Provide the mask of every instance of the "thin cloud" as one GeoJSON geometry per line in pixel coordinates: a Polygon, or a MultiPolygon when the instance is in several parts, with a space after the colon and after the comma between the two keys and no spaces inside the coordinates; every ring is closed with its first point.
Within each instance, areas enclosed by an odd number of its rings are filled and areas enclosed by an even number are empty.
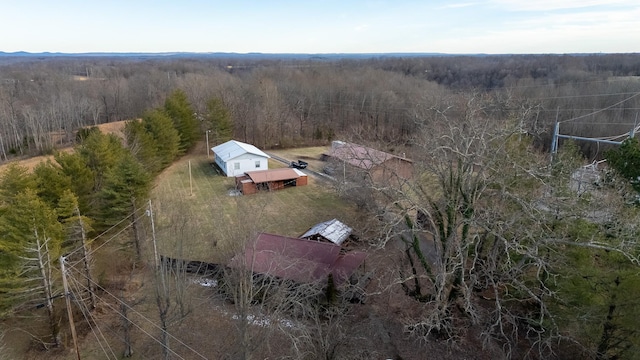
{"type": "Polygon", "coordinates": [[[593,7],[604,6],[610,7],[613,6],[622,6],[633,7],[637,6],[637,0],[538,0],[534,1],[528,0],[493,0],[493,3],[496,5],[512,11],[553,11],[558,10],[581,9],[593,7]]]}
{"type": "Polygon", "coordinates": [[[634,9],[602,11],[585,11],[570,13],[556,14],[552,13],[520,20],[507,25],[517,28],[536,28],[534,27],[555,28],[565,26],[579,26],[599,28],[618,27],[622,25],[628,26],[631,33],[637,25],[637,20],[640,15],[640,7],[634,9]]]}
{"type": "Polygon", "coordinates": [[[439,9],[453,9],[469,7],[478,5],[480,3],[476,2],[468,2],[464,3],[457,3],[449,4],[439,7],[439,9]]]}

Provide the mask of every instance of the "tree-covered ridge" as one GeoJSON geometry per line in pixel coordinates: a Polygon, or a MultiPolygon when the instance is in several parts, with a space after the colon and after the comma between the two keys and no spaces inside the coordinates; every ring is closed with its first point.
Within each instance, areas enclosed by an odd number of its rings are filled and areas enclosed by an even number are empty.
{"type": "MultiPolygon", "coordinates": [[[[77,128],[113,121],[141,118],[148,109],[163,108],[181,130],[181,151],[197,134],[191,131],[217,111],[207,103],[216,98],[227,110],[233,126],[232,138],[266,148],[325,144],[333,138],[361,137],[368,141],[383,141],[390,146],[405,144],[416,130],[415,117],[427,109],[448,109],[451,115],[460,108],[463,93],[475,93],[486,98],[482,111],[491,116],[520,118],[522,127],[536,136],[536,146],[547,147],[550,142],[553,123],[585,116],[581,122],[562,123],[561,132],[579,136],[611,136],[629,132],[632,121],[620,121],[634,115],[640,98],[628,98],[639,91],[638,79],[640,64],[638,54],[600,54],[596,55],[564,55],[397,57],[319,62],[300,60],[290,61],[221,59],[163,61],[158,59],[141,62],[124,59],[118,61],[96,58],[67,58],[38,63],[28,62],[3,65],[0,87],[0,158],[46,153],[60,145],[73,142],[77,128]],[[192,108],[192,114],[179,110],[187,102],[192,108]],[[75,75],[82,75],[86,81],[73,80],[75,75]]],[[[602,155],[596,144],[580,144],[589,156],[602,155]]]]}

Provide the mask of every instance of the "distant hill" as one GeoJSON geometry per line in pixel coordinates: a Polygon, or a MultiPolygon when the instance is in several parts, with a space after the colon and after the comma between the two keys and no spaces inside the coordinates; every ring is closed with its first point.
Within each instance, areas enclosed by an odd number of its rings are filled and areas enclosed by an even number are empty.
{"type": "Polygon", "coordinates": [[[320,53],[314,54],[292,53],[242,53],[220,52],[208,52],[204,53],[196,52],[170,52],[154,53],[132,52],[98,52],[76,53],[47,52],[33,53],[21,51],[19,52],[4,52],[0,51],[0,57],[5,58],[57,58],[64,57],[77,58],[90,57],[113,58],[133,58],[137,59],[152,58],[208,58],[231,59],[254,59],[277,60],[281,59],[304,60],[325,60],[348,59],[359,59],[389,57],[404,57],[451,56],[450,54],[438,53],[320,53]]]}

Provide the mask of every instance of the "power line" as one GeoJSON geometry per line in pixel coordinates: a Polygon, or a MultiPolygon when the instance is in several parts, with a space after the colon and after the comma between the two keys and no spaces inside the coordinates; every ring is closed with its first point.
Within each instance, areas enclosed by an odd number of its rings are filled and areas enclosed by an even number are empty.
{"type": "MultiPolygon", "coordinates": [[[[127,220],[137,212],[143,209],[144,208],[140,208],[136,209],[127,215],[122,219],[115,224],[92,239],[92,242],[97,240],[104,236],[112,230],[127,220]]],[[[82,249],[83,248],[80,246],[66,254],[67,257],[72,255],[76,252],[82,250],[82,249]]],[[[117,235],[123,231],[120,230],[117,234],[108,239],[107,242],[111,240],[117,235]]],[[[127,228],[126,226],[125,229],[127,228]]]]}
{"type": "Polygon", "coordinates": [[[548,97],[534,98],[530,98],[528,99],[537,100],[543,100],[560,99],[577,98],[598,97],[612,96],[623,95],[636,94],[636,92],[622,92],[618,93],[612,93],[592,94],[572,95],[558,96],[548,97]]]}
{"type": "MultiPolygon", "coordinates": [[[[92,255],[111,241],[115,239],[119,235],[126,230],[130,228],[134,224],[132,223],[128,224],[124,227],[114,234],[108,239],[98,246],[92,249],[87,255],[92,255]]],[[[76,268],[74,267],[83,262],[83,260],[81,259],[69,265],[70,268],[76,268]]],[[[145,216],[143,212],[143,215],[140,215],[134,218],[134,222],[145,216]]],[[[83,249],[80,247],[67,255],[68,256],[73,253],[81,249],[83,249]]],[[[129,214],[124,220],[130,219],[128,218],[134,214],[134,213],[129,214]]],[[[143,210],[145,209],[141,208],[136,210],[137,211],[143,210]]],[[[91,241],[93,242],[98,238],[96,238],[91,241]]],[[[122,221],[118,222],[122,224],[122,221]]]]}
{"type": "Polygon", "coordinates": [[[565,123],[565,122],[577,120],[583,118],[599,113],[609,108],[611,108],[621,104],[634,98],[638,96],[640,96],[640,92],[637,92],[633,95],[628,97],[610,106],[592,112],[584,115],[565,120],[558,122],[561,123],[565,123]]]}
{"type": "MultiPolygon", "coordinates": [[[[111,358],[109,354],[106,350],[102,343],[104,341],[109,349],[114,359],[118,359],[108,341],[102,332],[97,322],[93,316],[92,312],[88,309],[82,300],[79,296],[74,296],[75,302],[78,306],[82,312],[83,316],[90,328],[100,347],[105,354],[107,358],[111,358]],[[100,337],[96,333],[92,322],[98,330],[100,337]],[[91,320],[88,320],[90,316],[91,320]],[[102,341],[99,339],[102,338],[102,341]]],[[[77,295],[81,293],[81,292],[78,286],[78,282],[75,278],[71,278],[71,283],[75,287],[77,295]]]]}
{"type": "MultiPolygon", "coordinates": [[[[170,333],[164,330],[154,322],[136,310],[128,304],[101,286],[90,279],[86,279],[92,282],[95,286],[109,295],[116,301],[124,306],[129,310],[148,322],[154,327],[162,332],[166,334],[181,345],[193,352],[195,354],[203,359],[207,359],[206,357],[170,333]]],[[[154,337],[132,321],[131,322],[132,324],[142,331],[147,335],[177,356],[184,359],[174,351],[168,347],[164,346],[161,341],[154,337]]],[[[103,302],[118,314],[123,317],[125,316],[119,311],[113,308],[107,301],[103,300],[103,302]]],[[[81,282],[77,282],[84,288],[87,289],[81,282]]],[[[81,273],[80,275],[84,277],[81,273]]]]}
{"type": "MultiPolygon", "coordinates": [[[[179,358],[185,359],[173,350],[165,345],[159,340],[141,327],[134,322],[130,320],[128,321],[145,334],[156,342],[179,358]]],[[[114,299],[122,304],[153,325],[162,331],[164,331],[149,319],[134,310],[125,302],[116,297],[105,289],[101,287],[100,288],[104,291],[113,297],[114,299]]],[[[110,308],[116,313],[122,317],[125,315],[115,308],[105,300],[102,300],[103,303],[110,308]]],[[[171,334],[167,332],[167,334],[182,344],[179,339],[175,338],[171,334]]],[[[98,287],[100,286],[94,283],[98,287]]],[[[189,347],[185,345],[187,348],[189,347]]]]}
{"type": "MultiPolygon", "coordinates": [[[[505,87],[505,89],[524,89],[529,88],[550,87],[554,87],[554,88],[579,85],[589,84],[604,83],[621,82],[625,81],[626,82],[637,81],[636,79],[622,78],[616,78],[612,79],[608,78],[603,80],[593,80],[574,82],[568,82],[560,84],[556,83],[541,84],[533,85],[525,85],[519,86],[505,87]]],[[[521,78],[526,80],[528,78],[521,78]]]]}

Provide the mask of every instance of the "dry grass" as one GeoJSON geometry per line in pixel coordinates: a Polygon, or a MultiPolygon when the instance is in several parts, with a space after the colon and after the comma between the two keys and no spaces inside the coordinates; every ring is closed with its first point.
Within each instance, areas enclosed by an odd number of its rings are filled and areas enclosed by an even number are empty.
{"type": "MultiPolygon", "coordinates": [[[[258,232],[266,232],[295,237],[300,235],[317,223],[335,218],[339,218],[347,223],[356,216],[355,209],[343,201],[324,183],[320,183],[312,176],[309,180],[309,185],[272,192],[265,192],[247,196],[229,196],[235,185],[235,179],[217,174],[204,155],[192,155],[183,158],[174,164],[159,177],[153,192],[154,211],[157,218],[158,242],[159,250],[166,255],[210,262],[221,261],[235,246],[258,232]],[[191,183],[189,179],[189,160],[191,164],[191,183]],[[181,245],[178,239],[185,239],[181,245]]],[[[270,167],[281,167],[286,165],[270,160],[270,167]]],[[[298,154],[305,154],[304,150],[298,154]]]]}
{"type": "MultiPolygon", "coordinates": [[[[25,167],[30,170],[32,170],[39,164],[48,160],[53,160],[53,155],[41,155],[43,156],[38,156],[26,158],[21,158],[14,160],[9,161],[8,163],[0,164],[0,175],[2,173],[9,163],[16,162],[20,165],[25,167]]],[[[101,124],[97,126],[103,133],[108,134],[114,134],[120,138],[124,138],[124,134],[123,130],[127,121],[121,121],[109,123],[101,124]]],[[[72,152],[74,148],[70,147],[65,147],[57,150],[65,152],[72,152]]]]}

